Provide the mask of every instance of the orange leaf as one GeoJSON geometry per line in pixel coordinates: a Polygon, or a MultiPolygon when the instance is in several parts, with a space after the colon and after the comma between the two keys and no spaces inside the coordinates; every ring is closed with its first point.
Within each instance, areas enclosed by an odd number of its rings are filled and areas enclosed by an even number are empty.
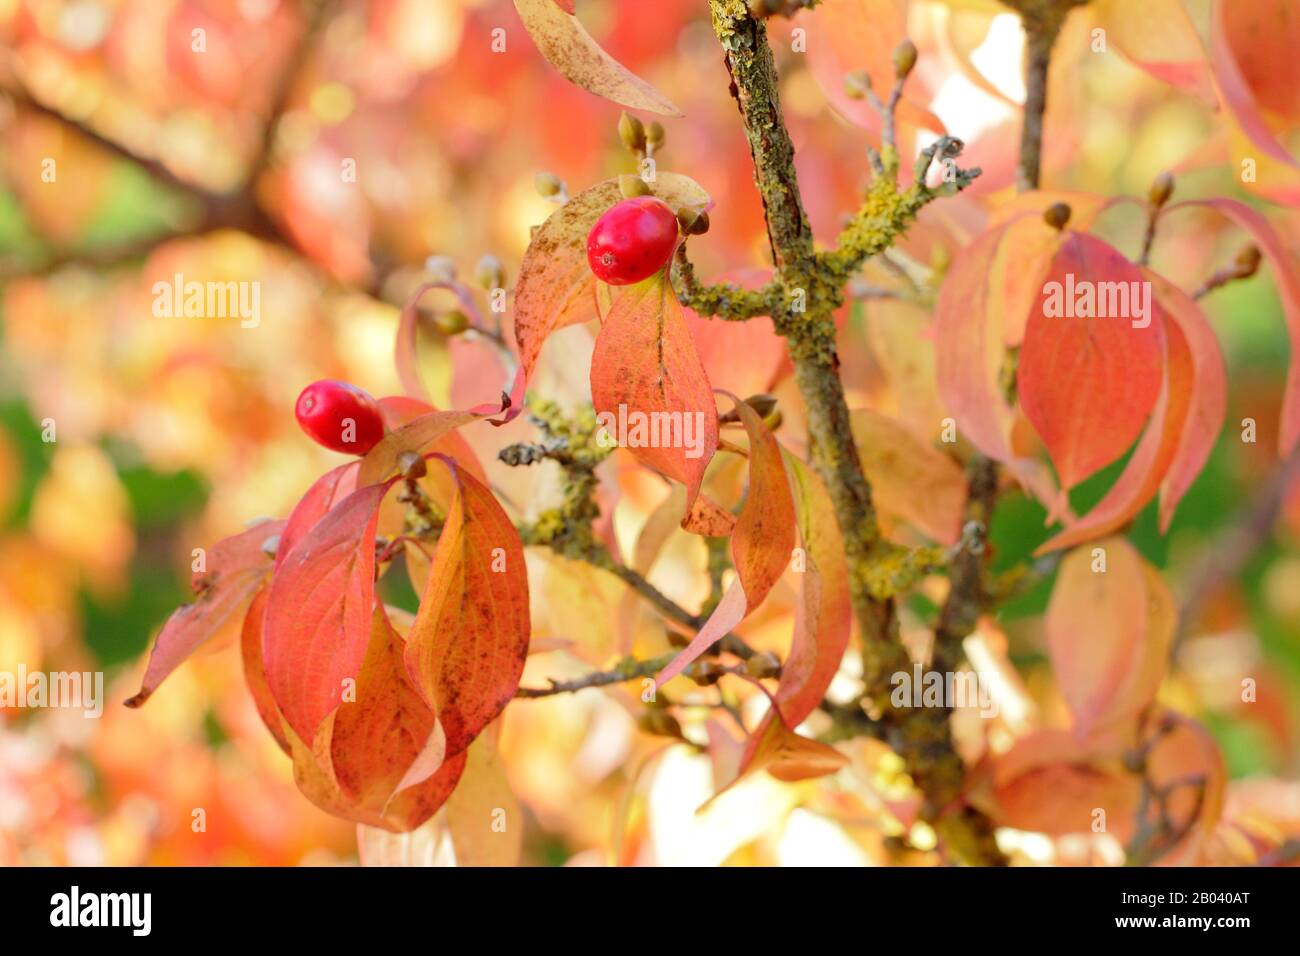
{"type": "Polygon", "coordinates": [[[1052,262],[1038,307],[1030,314],[1019,359],[1018,382],[1021,406],[1047,448],[1065,490],[1121,456],[1138,436],[1157,399],[1161,380],[1162,325],[1145,291],[1149,291],[1136,267],[1106,243],[1085,234],[1070,233],[1052,262]]]}
{"type": "Polygon", "coordinates": [[[681,111],[657,90],[622,66],[600,47],[575,17],[569,0],[562,5],[554,0],[515,0],[515,6],[530,36],[546,60],[575,85],[621,105],[670,116],[682,116],[681,111]]]}
{"type": "Polygon", "coordinates": [[[801,593],[796,609],[793,640],[774,696],[786,725],[796,727],[819,705],[839,668],[850,639],[852,616],[848,576],[841,536],[831,500],[819,478],[805,463],[786,453],[784,458],[793,494],[805,564],[800,575],[801,593]]]}
{"type": "Polygon", "coordinates": [[[501,712],[516,692],[528,650],[530,630],[527,572],[520,535],[487,487],[451,460],[438,457],[450,470],[455,487],[416,618],[408,635],[405,656],[407,671],[426,702],[434,709],[446,733],[446,754],[457,755],[501,712]]]}
{"type": "Polygon", "coordinates": [[[1211,105],[1215,104],[1205,52],[1198,34],[1181,0],[1145,0],[1140,4],[1124,0],[1097,0],[1094,6],[1098,24],[1106,31],[1107,37],[1129,60],[1154,77],[1195,94],[1211,105]]]}
{"type": "Polygon", "coordinates": [[[967,491],[967,483],[961,468],[949,457],[915,435],[897,421],[868,409],[852,411],[851,426],[863,468],[872,486],[873,501],[883,511],[908,521],[939,542],[953,545],[960,536],[967,491]]]}
{"type": "Polygon", "coordinates": [[[662,272],[647,280],[618,290],[595,343],[590,375],[593,403],[603,426],[644,464],[687,486],[687,508],[693,507],[705,471],[717,447],[718,433],[716,406],[710,385],[697,355],[674,292],[662,272]]]}
{"type": "Polygon", "coordinates": [[[268,684],[286,721],[302,740],[314,740],[322,720],[340,704],[345,680],[357,678],[370,640],[375,581],[375,537],[380,505],[392,482],[363,487],[349,495],[313,526],[285,557],[271,585],[264,632],[264,663],[268,684]]]}
{"type": "Polygon", "coordinates": [[[755,410],[735,396],[730,396],[749,437],[749,485],[742,510],[731,538],[733,562],[737,575],[706,623],[688,645],[656,676],[656,687],[666,683],[696,659],[762,602],[788,565],[795,541],[796,515],[780,446],[755,410]]]}
{"type": "Polygon", "coordinates": [[[1124,538],[1111,537],[1070,552],[1062,562],[1046,615],[1048,649],[1057,681],[1074,718],[1076,734],[1085,738],[1097,730],[1137,716],[1152,700],[1167,667],[1176,621],[1174,600],[1157,572],[1150,568],[1124,538]]]}
{"type": "Polygon", "coordinates": [[[518,864],[522,843],[524,821],[520,807],[509,784],[493,733],[491,729],[477,738],[468,749],[466,764],[460,782],[447,803],[447,822],[458,866],[514,866],[518,864]]]}
{"type": "Polygon", "coordinates": [[[178,608],[167,620],[155,641],[140,691],[126,702],[127,707],[140,707],[171,672],[239,616],[250,604],[272,571],[272,559],[265,549],[285,527],[285,521],[267,521],[216,543],[204,557],[206,569],[192,574],[191,588],[197,597],[194,602],[178,608]]]}

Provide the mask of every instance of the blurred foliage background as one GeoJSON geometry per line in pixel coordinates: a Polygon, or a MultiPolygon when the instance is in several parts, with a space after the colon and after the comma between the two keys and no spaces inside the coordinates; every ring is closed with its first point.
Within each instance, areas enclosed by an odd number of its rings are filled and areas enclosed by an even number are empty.
{"type": "MultiPolygon", "coordinates": [[[[511,269],[551,206],[532,187],[537,171],[551,170],[575,190],[632,167],[614,132],[619,109],[568,84],[539,58],[507,0],[0,0],[0,670],[104,670],[108,700],[98,721],[68,711],[0,709],[0,863],[294,864],[354,861],[355,832],[298,796],[287,763],[258,721],[230,648],[183,667],[144,711],[125,711],[153,632],[188,593],[190,552],[262,515],[282,515],[316,476],[338,460],[297,432],[291,406],[302,385],[321,376],[351,380],[378,395],[399,391],[391,360],[398,305],[425,274],[495,254],[511,269]],[[259,282],[262,314],[256,329],[229,318],[156,318],[152,285],[180,273],[190,280],[259,282]],[[206,810],[206,832],[192,831],[194,809],[206,810]],[[495,28],[504,28],[505,52],[490,49],[495,28]]],[[[1184,639],[1162,697],[1208,724],[1225,754],[1238,804],[1278,829],[1300,825],[1296,692],[1300,685],[1300,490],[1294,465],[1280,478],[1274,440],[1287,348],[1273,280],[1264,274],[1206,299],[1229,361],[1230,425],[1164,538],[1148,508],[1131,536],[1185,601],[1184,639]],[[1246,666],[1259,677],[1259,702],[1241,704],[1235,677],[1246,666]],[[1259,441],[1243,444],[1237,422],[1256,419],[1259,441]]],[[[888,862],[900,822],[862,822],[890,801],[879,754],[863,752],[856,767],[874,797],[759,780],[745,786],[739,811],[696,819],[694,809],[711,791],[708,758],[642,733],[617,694],[590,693],[512,707],[502,740],[510,777],[527,815],[525,862],[888,862]]],[[[1053,69],[1044,179],[1052,188],[1143,195],[1156,172],[1178,168],[1178,196],[1244,195],[1215,139],[1215,112],[1114,55],[1088,55],[1088,10],[1069,22],[1053,69]]],[[[579,2],[581,19],[606,50],[676,100],[687,117],[668,121],[663,165],[690,174],[715,196],[712,232],[691,249],[703,276],[766,264],[762,215],[723,65],[701,0],[579,2]]],[[[909,14],[930,105],[987,171],[972,196],[934,205],[904,246],[924,261],[978,231],[982,202],[1009,188],[1022,42],[1013,16],[988,17],[973,61],[985,70],[981,87],[953,57],[944,4],[915,2],[909,14]]],[[[808,15],[771,24],[805,197],[816,233],[826,238],[859,200],[870,133],[839,116],[791,40],[808,15]]],[[[525,683],[611,657],[601,613],[623,599],[619,582],[536,557],[537,637],[585,642],[584,654],[533,656],[525,683]]],[[[842,343],[850,398],[917,421],[939,421],[887,377],[890,328],[912,327],[924,362],[924,314],[860,301],[847,308],[842,343]]],[[[438,403],[458,408],[494,397],[505,374],[484,343],[429,334],[426,375],[438,403]]],[[[1153,265],[1192,289],[1243,242],[1222,224],[1186,211],[1162,230],[1153,265]]],[[[1040,630],[1050,580],[1006,608],[999,622],[1031,698],[1059,713],[1040,630]]],[[[591,333],[580,328],[557,335],[534,391],[567,401],[584,397],[591,333]]],[[[992,531],[998,567],[1022,562],[1047,535],[1039,505],[1012,497],[992,531]]],[[[693,607],[707,596],[706,556],[688,540],[669,549],[654,574],[659,586],[693,607]]],[[[624,468],[618,530],[630,542],[655,501],[624,468]]],[[[1140,213],[1119,207],[1098,228],[1130,253],[1141,240],[1140,213]]],[[[545,494],[545,479],[519,470],[498,476],[503,493],[523,504],[545,494]]],[[[467,435],[489,462],[499,447],[530,434],[526,422],[467,435]]],[[[1077,508],[1099,499],[1121,463],[1075,490],[1077,508]]],[[[1265,206],[1293,246],[1300,237],[1292,210],[1265,206]]],[[[785,618],[775,612],[751,625],[775,633],[785,618]]]]}

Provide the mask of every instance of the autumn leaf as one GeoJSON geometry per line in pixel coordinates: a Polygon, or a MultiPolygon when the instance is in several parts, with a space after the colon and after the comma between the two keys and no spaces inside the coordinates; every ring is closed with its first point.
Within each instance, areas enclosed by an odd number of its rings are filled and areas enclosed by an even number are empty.
{"type": "Polygon", "coordinates": [[[965,475],[954,460],[920,439],[895,420],[867,408],[852,412],[851,425],[863,468],[872,487],[873,502],[885,513],[909,522],[937,541],[950,545],[959,540],[967,492],[965,475]]]}
{"type": "Polygon", "coordinates": [[[1253,0],[1249,3],[1215,0],[1211,19],[1210,50],[1215,79],[1221,97],[1250,141],[1267,156],[1285,166],[1294,167],[1298,164],[1280,142],[1268,118],[1277,117],[1290,124],[1300,119],[1300,82],[1295,51],[1300,42],[1300,18],[1290,0],[1253,0]]]}
{"type": "Polygon", "coordinates": [[[555,0],[515,0],[515,6],[527,30],[543,57],[571,82],[599,96],[624,106],[670,116],[682,116],[681,111],[657,90],[622,66],[601,48],[576,18],[570,0],[564,0],[563,5],[555,0]]]}
{"type": "Polygon", "coordinates": [[[718,444],[718,424],[714,396],[684,321],[681,307],[663,272],[642,282],[619,289],[595,343],[590,372],[592,399],[598,415],[617,423],[629,422],[628,435],[615,435],[643,464],[687,486],[687,509],[694,505],[705,471],[718,444]]]}
{"type": "Polygon", "coordinates": [[[744,504],[731,538],[731,550],[736,577],[704,625],[687,646],[656,677],[656,688],[673,678],[739,623],[747,614],[761,603],[789,563],[795,540],[796,519],[793,501],[780,446],[752,407],[734,396],[729,396],[749,437],[749,483],[744,504]]]}
{"type": "Polygon", "coordinates": [[[737,775],[696,810],[701,814],[721,795],[749,776],[764,770],[782,782],[793,782],[825,776],[835,773],[848,764],[848,758],[833,746],[799,735],[788,726],[776,702],[772,699],[772,707],[755,730],[747,739],[741,755],[737,775]]]}
{"type": "Polygon", "coordinates": [[[802,551],[802,567],[798,566],[800,587],[791,648],[783,664],[779,683],[773,696],[786,725],[796,728],[820,703],[839,669],[850,639],[852,617],[848,573],[841,536],[831,500],[818,476],[805,463],[782,451],[793,494],[802,551]]]}
{"type": "Polygon", "coordinates": [[[502,711],[517,689],[528,650],[530,628],[527,572],[519,534],[488,488],[449,459],[435,458],[449,469],[455,485],[418,612],[407,638],[405,661],[409,675],[425,701],[434,710],[445,732],[447,755],[459,754],[502,711]]]}
{"type": "MultiPolygon", "coordinates": [[[[423,447],[424,451],[442,453],[454,459],[482,482],[488,480],[476,453],[457,429],[453,428],[423,447]]],[[[416,419],[439,412],[436,408],[425,401],[404,396],[389,396],[377,400],[387,428],[397,430],[416,419]]]]}
{"type": "Polygon", "coordinates": [[[447,823],[458,866],[514,866],[518,864],[522,845],[523,829],[522,812],[508,781],[493,729],[489,728],[470,745],[463,774],[457,787],[447,802],[447,823]]]}
{"type": "MultiPolygon", "coordinates": [[[[577,194],[547,218],[534,234],[523,257],[515,290],[514,330],[524,379],[530,378],[549,334],[563,327],[597,318],[596,296],[597,282],[588,265],[586,253],[587,235],[599,217],[623,198],[616,179],[607,180],[577,194]]],[[[651,193],[675,209],[686,207],[703,210],[712,205],[709,195],[689,177],[659,170],[650,186],[651,193]]]]}
{"type": "Polygon", "coordinates": [[[1226,412],[1226,371],[1213,329],[1191,298],[1151,271],[1143,270],[1144,278],[1152,284],[1155,308],[1160,312],[1165,330],[1165,366],[1159,395],[1147,429],[1116,482],[1095,507],[1035,550],[1037,555],[1108,534],[1129,522],[1159,491],[1160,495],[1160,530],[1166,530],[1177,504],[1205,463],[1221,429],[1226,412]]]}
{"type": "Polygon", "coordinates": [[[265,613],[269,589],[264,587],[254,598],[244,618],[240,643],[242,664],[246,682],[260,718],[286,754],[291,754],[291,748],[284,730],[280,712],[266,679],[263,663],[263,642],[265,613]]]}
{"type": "Polygon", "coordinates": [[[500,408],[479,406],[473,409],[461,411],[431,411],[414,418],[389,433],[361,459],[357,483],[361,487],[372,485],[388,478],[397,466],[398,458],[405,452],[423,453],[436,445],[453,431],[469,423],[489,418],[506,410],[507,405],[500,408]]]}
{"type": "Polygon", "coordinates": [[[316,480],[292,510],[280,537],[275,559],[275,566],[277,570],[294,547],[336,503],[351,494],[356,488],[358,461],[351,461],[328,471],[316,480]]]}
{"type": "Polygon", "coordinates": [[[1125,539],[1113,536],[1071,551],[1062,562],[1045,618],[1049,653],[1059,686],[1074,718],[1075,734],[1085,738],[1096,730],[1137,716],[1152,700],[1167,667],[1177,616],[1173,599],[1157,572],[1150,568],[1125,539]]]}
{"type": "Polygon", "coordinates": [[[1133,3],[1122,0],[1099,0],[1093,5],[1096,19],[1106,38],[1130,60],[1152,76],[1196,95],[1213,106],[1215,99],[1204,48],[1197,32],[1181,0],[1146,0],[1142,3],[1133,3]]]}
{"type": "Polygon", "coordinates": [[[1038,308],[1029,316],[1019,360],[1018,385],[1021,407],[1048,449],[1063,489],[1068,489],[1122,455],[1137,438],[1159,395],[1163,326],[1152,307],[1143,311],[1143,279],[1137,268],[1105,242],[1084,234],[1070,233],[1051,263],[1038,308]]]}
{"type": "Polygon", "coordinates": [[[204,567],[192,573],[191,588],[197,599],[173,612],[159,633],[152,650],[140,691],[124,703],[129,707],[138,708],[150,697],[165,678],[197,650],[239,618],[270,575],[273,565],[268,547],[274,548],[277,536],[285,529],[285,521],[266,521],[213,545],[203,557],[204,567]]]}
{"type": "Polygon", "coordinates": [[[1280,299],[1290,341],[1290,360],[1283,400],[1279,438],[1279,455],[1286,458],[1300,443],[1300,275],[1294,258],[1278,233],[1264,216],[1250,207],[1231,199],[1207,199],[1182,202],[1169,206],[1165,213],[1191,206],[1203,206],[1214,210],[1232,221],[1249,233],[1272,268],[1280,299]]]}
{"type": "Polygon", "coordinates": [[[345,680],[356,680],[369,643],[375,584],[375,535],[380,505],[392,482],[387,482],[359,488],[322,517],[285,557],[272,582],[265,624],[264,659],[267,681],[287,723],[303,741],[313,740],[321,723],[341,702],[345,680]]]}

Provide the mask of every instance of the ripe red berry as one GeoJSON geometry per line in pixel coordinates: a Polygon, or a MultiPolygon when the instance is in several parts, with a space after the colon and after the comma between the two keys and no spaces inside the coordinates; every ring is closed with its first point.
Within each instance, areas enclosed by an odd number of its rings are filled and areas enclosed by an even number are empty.
{"type": "Polygon", "coordinates": [[[611,285],[624,285],[638,282],[654,274],[664,266],[672,254],[678,238],[678,221],[672,209],[664,202],[651,196],[641,196],[620,201],[601,216],[590,231],[587,242],[588,263],[596,277],[611,285]]]}
{"type": "Polygon", "coordinates": [[[299,425],[308,436],[326,448],[345,453],[364,455],[384,437],[384,427],[379,406],[367,392],[348,383],[331,380],[321,380],[311,384],[302,391],[296,402],[295,413],[299,425]]]}

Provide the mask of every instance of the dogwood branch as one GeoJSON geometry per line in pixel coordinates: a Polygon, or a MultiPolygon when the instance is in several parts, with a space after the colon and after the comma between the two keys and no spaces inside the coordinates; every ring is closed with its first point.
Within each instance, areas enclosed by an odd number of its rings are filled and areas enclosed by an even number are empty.
{"type": "Polygon", "coordinates": [[[911,668],[910,656],[899,638],[892,600],[871,595],[871,568],[883,550],[873,499],[853,438],[835,343],[834,311],[843,301],[847,280],[865,258],[883,251],[910,223],[922,206],[936,195],[921,182],[901,190],[878,176],[864,208],[852,219],[836,249],[817,255],[794,167],[794,149],[782,116],[774,59],[763,23],[751,16],[744,0],[710,0],[713,27],[724,52],[755,171],[755,179],[764,207],[769,243],[784,307],[771,313],[777,331],[784,336],[795,368],[796,382],[806,406],[812,463],[827,488],[845,543],[855,614],[860,627],[866,695],[884,715],[884,739],[901,755],[915,783],[926,795],[925,816],[933,822],[950,856],[968,863],[1002,863],[989,820],[960,802],[965,766],[953,749],[946,714],[933,708],[891,709],[888,698],[890,674],[911,668]]]}

